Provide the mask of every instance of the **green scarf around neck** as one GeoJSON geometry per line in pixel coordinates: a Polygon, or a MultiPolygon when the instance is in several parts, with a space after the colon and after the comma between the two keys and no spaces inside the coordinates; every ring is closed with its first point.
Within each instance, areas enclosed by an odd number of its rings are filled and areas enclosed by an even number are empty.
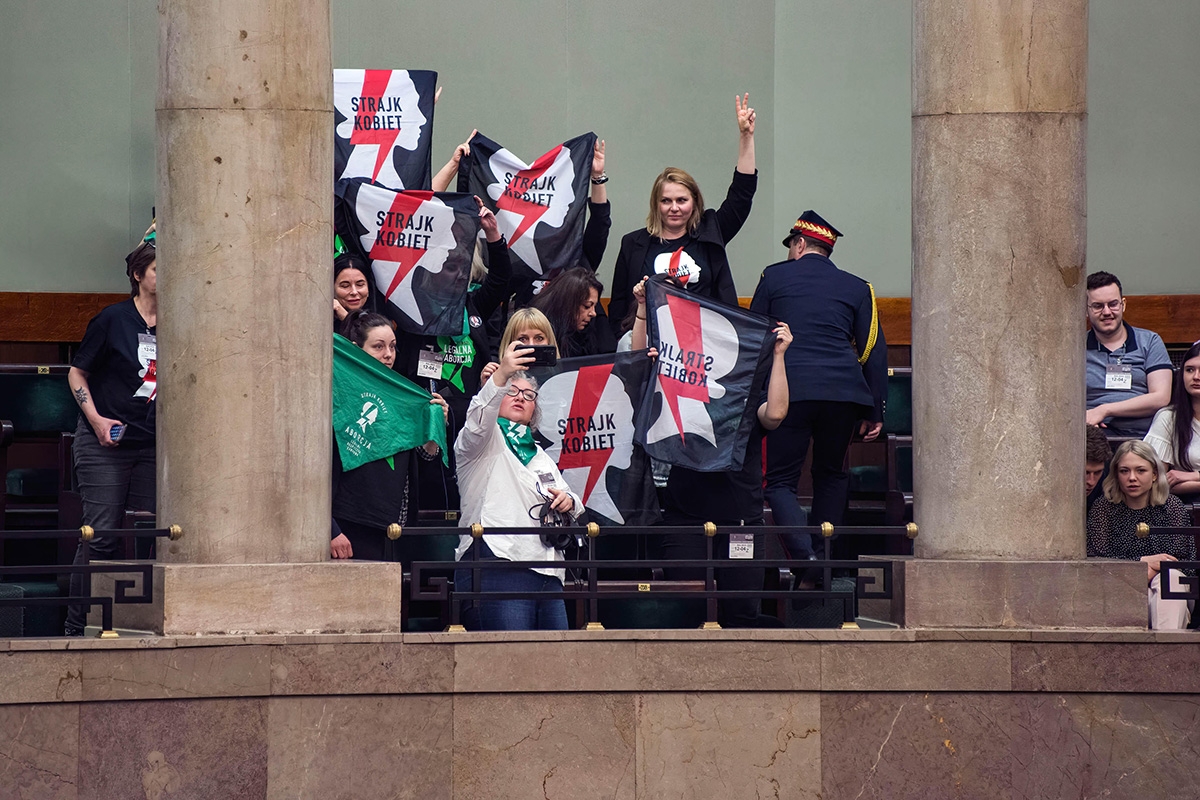
{"type": "Polygon", "coordinates": [[[521,461],[522,465],[527,466],[536,454],[537,448],[532,432],[529,426],[503,418],[498,418],[498,423],[503,434],[507,445],[511,452],[521,461]]]}

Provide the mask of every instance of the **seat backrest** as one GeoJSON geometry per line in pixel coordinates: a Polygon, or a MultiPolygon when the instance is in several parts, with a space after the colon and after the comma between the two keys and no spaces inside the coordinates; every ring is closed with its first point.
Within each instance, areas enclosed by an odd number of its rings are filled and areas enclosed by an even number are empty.
{"type": "Polygon", "coordinates": [[[32,365],[0,365],[0,418],[12,421],[15,436],[18,440],[27,436],[54,435],[75,430],[78,418],[78,408],[71,394],[67,380],[68,365],[55,365],[48,367],[39,367],[32,365]]]}
{"type": "Polygon", "coordinates": [[[883,432],[899,435],[910,435],[912,431],[912,369],[905,367],[888,368],[887,397],[884,415],[883,432]]]}

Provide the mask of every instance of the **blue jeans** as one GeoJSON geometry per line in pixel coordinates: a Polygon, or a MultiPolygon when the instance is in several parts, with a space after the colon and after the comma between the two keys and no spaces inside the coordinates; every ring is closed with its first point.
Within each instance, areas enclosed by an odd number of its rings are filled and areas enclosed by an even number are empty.
{"type": "MultiPolygon", "coordinates": [[[[562,599],[526,599],[475,601],[463,611],[463,625],[469,630],[499,631],[506,630],[566,630],[568,626],[565,605],[562,599]]],[[[529,569],[491,569],[480,570],[481,592],[562,592],[562,583],[558,578],[540,574],[529,569]]],[[[472,571],[468,569],[456,569],[454,575],[455,591],[473,591],[472,571]]],[[[498,561],[481,539],[472,546],[481,546],[480,561],[498,561]]],[[[459,564],[469,563],[471,555],[468,551],[459,564]]]]}
{"type": "MultiPolygon", "coordinates": [[[[155,512],[155,447],[129,448],[109,448],[101,446],[87,422],[81,419],[76,431],[72,451],[76,480],[83,506],[83,523],[98,531],[123,528],[125,509],[155,512]]],[[[90,544],[90,560],[112,560],[120,557],[123,551],[122,540],[110,537],[96,537],[90,544]]],[[[66,629],[67,635],[80,634],[86,623],[86,609],[81,605],[68,607],[66,629]]],[[[72,574],[70,581],[70,596],[84,596],[90,595],[89,583],[82,574],[72,574]]],[[[82,563],[82,540],[73,562],[78,565],[82,563]]]]}

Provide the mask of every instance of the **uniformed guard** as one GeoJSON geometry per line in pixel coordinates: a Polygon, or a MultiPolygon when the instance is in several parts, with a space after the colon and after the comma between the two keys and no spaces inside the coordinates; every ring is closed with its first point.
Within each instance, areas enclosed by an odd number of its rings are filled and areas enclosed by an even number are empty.
{"type": "MultiPolygon", "coordinates": [[[[812,443],[813,523],[841,524],[848,497],[848,476],[845,468],[846,452],[856,431],[868,442],[876,438],[881,430],[886,389],[886,345],[879,324],[873,288],[868,282],[841,270],[828,258],[841,233],[813,210],[804,211],[782,241],[788,252],[787,260],[764,268],[750,309],[788,324],[795,338],[785,357],[791,403],[786,420],[766,437],[765,499],[771,507],[776,525],[803,526],[808,522],[796,496],[802,466],[812,443]]],[[[784,536],[784,544],[792,558],[815,558],[810,535],[784,536]]]]}

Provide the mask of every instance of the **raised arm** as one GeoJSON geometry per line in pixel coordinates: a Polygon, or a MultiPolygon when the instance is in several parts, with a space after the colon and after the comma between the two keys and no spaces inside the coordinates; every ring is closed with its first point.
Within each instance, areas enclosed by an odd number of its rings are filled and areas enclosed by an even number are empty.
{"type": "Polygon", "coordinates": [[[476,135],[477,130],[473,130],[467,141],[457,146],[451,158],[434,176],[431,182],[432,190],[436,192],[445,192],[451,181],[456,176],[462,158],[470,153],[469,141],[476,135]]]}
{"type": "Polygon", "coordinates": [[[738,173],[753,175],[756,169],[754,142],[754,135],[756,120],[755,110],[749,106],[749,96],[747,92],[741,97],[735,96],[735,107],[739,132],[739,140],[738,157],[736,169],[738,173]]]}
{"type": "Polygon", "coordinates": [[[484,319],[489,318],[497,307],[508,297],[512,272],[508,248],[503,236],[499,231],[494,214],[484,206],[481,199],[476,197],[480,212],[481,225],[488,243],[488,273],[482,285],[473,294],[476,312],[484,319]]]}
{"type": "Polygon", "coordinates": [[[787,415],[790,399],[784,355],[793,338],[787,323],[779,322],[774,332],[776,336],[767,393],[767,400],[758,407],[757,414],[760,423],[766,430],[774,430],[779,426],[787,415]]]}

